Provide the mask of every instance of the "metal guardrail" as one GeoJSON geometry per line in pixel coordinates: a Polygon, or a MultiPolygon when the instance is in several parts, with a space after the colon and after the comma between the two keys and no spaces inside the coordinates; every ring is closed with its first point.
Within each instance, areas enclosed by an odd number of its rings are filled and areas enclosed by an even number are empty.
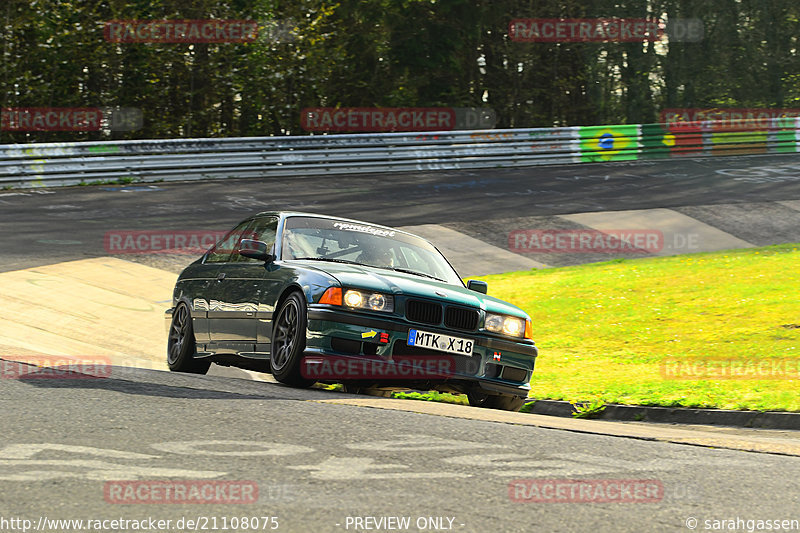
{"type": "Polygon", "coordinates": [[[405,133],[310,135],[312,136],[114,141],[0,145],[0,186],[25,187],[68,185],[125,181],[163,181],[214,178],[251,178],[262,177],[517,167],[644,159],[753,153],[796,152],[800,144],[799,119],[775,119],[760,127],[723,128],[710,122],[669,127],[659,124],[405,133]]]}

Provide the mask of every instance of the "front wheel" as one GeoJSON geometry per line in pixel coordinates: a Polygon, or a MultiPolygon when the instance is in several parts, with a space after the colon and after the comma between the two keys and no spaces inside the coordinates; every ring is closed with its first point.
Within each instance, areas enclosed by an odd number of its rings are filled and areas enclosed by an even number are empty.
{"type": "Polygon", "coordinates": [[[316,382],[305,378],[301,375],[300,368],[306,341],[307,316],[305,300],[297,293],[292,293],[283,303],[274,321],[270,363],[273,375],[277,381],[296,387],[309,387],[316,382]]]}
{"type": "Polygon", "coordinates": [[[210,367],[210,361],[194,358],[196,351],[196,344],[191,317],[188,307],[185,303],[180,303],[173,312],[168,341],[168,349],[167,360],[168,366],[171,371],[202,374],[206,374],[210,367]]]}

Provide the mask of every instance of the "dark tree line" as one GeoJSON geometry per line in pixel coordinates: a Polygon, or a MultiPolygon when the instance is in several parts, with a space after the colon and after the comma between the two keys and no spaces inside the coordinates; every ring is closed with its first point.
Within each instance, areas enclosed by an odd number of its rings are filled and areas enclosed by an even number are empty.
{"type": "Polygon", "coordinates": [[[0,7],[1,54],[0,99],[1,107],[134,107],[143,110],[144,125],[136,131],[54,132],[0,132],[0,143],[95,139],[248,136],[299,134],[300,109],[320,106],[373,107],[491,107],[497,112],[498,127],[535,127],[656,122],[662,108],[751,107],[800,107],[800,3],[790,0],[198,0],[5,0],[0,7]],[[510,40],[507,23],[514,18],[563,18],[630,17],[668,20],[694,18],[701,19],[705,36],[700,41],[523,43],[510,40]],[[204,19],[254,19],[262,27],[257,41],[244,43],[111,43],[103,37],[106,20],[204,19]]]}

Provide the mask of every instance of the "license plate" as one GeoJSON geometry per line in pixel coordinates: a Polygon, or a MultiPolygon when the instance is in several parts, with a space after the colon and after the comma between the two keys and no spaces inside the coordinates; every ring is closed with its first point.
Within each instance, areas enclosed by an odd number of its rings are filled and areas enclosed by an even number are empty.
{"type": "Polygon", "coordinates": [[[465,355],[472,355],[474,342],[473,340],[434,333],[414,329],[410,329],[408,334],[407,345],[431,349],[444,352],[465,355]]]}

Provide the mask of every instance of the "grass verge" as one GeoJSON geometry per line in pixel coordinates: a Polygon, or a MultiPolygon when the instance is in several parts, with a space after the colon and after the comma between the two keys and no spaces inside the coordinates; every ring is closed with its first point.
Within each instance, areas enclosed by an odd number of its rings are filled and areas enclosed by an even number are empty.
{"type": "MultiPolygon", "coordinates": [[[[561,268],[509,273],[482,277],[489,283],[489,294],[519,306],[531,314],[539,353],[532,381],[531,398],[564,400],[598,409],[609,403],[655,406],[783,411],[800,411],[800,298],[800,243],[658,258],[619,260],[561,268]],[[674,368],[697,368],[698,361],[702,372],[721,370],[732,377],[695,379],[699,374],[686,374],[674,368]],[[724,370],[730,364],[737,370],[724,370]]],[[[434,394],[414,394],[414,398],[435,400],[434,394]]]]}
{"type": "Polygon", "coordinates": [[[532,398],[581,402],[733,409],[800,411],[800,393],[797,369],[800,358],[800,252],[798,243],[768,247],[657,258],[621,260],[563,268],[510,273],[483,277],[489,284],[489,294],[523,307],[532,317],[535,337],[540,351],[532,381],[532,398]],[[704,358],[713,358],[715,368],[729,360],[740,369],[736,379],[686,379],[694,376],[672,372],[670,366],[704,358]]]}

